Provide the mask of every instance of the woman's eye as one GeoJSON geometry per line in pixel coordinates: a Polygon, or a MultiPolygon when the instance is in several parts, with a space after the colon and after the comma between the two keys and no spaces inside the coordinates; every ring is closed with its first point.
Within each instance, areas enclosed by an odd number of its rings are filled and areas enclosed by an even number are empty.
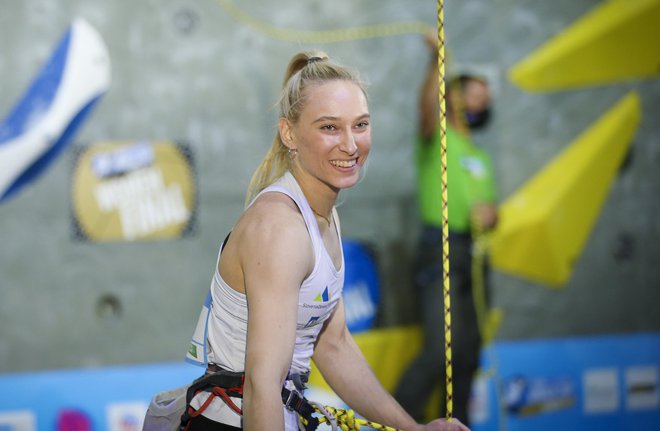
{"type": "Polygon", "coordinates": [[[332,131],[336,130],[336,127],[333,125],[325,125],[321,127],[321,129],[326,130],[332,131]]]}
{"type": "Polygon", "coordinates": [[[361,122],[356,125],[358,128],[364,128],[369,126],[369,122],[365,121],[361,122]]]}

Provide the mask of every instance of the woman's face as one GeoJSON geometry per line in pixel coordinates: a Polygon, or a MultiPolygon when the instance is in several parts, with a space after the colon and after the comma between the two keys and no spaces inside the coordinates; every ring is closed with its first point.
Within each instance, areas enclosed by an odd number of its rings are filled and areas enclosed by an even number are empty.
{"type": "Polygon", "coordinates": [[[366,161],[371,145],[370,117],[366,98],[360,87],[351,81],[336,80],[308,87],[306,100],[299,119],[295,124],[288,123],[284,120],[280,120],[280,131],[287,146],[297,150],[297,154],[293,162],[294,168],[321,181],[336,191],[355,185],[359,178],[359,171],[366,161]]]}

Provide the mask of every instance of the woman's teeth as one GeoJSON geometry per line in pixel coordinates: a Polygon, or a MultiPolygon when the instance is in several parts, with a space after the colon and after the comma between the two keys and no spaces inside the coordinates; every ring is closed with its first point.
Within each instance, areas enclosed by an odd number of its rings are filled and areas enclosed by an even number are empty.
{"type": "Polygon", "coordinates": [[[352,167],[356,164],[356,160],[352,158],[352,160],[345,161],[335,160],[331,161],[331,164],[338,167],[347,168],[352,167]]]}

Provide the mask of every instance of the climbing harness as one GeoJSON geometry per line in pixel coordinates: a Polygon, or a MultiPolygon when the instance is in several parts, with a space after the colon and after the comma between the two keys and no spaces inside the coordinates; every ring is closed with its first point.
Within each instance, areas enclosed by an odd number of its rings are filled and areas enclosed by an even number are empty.
{"type": "MultiPolygon", "coordinates": [[[[213,364],[209,364],[209,372],[194,381],[186,391],[186,407],[181,419],[179,431],[186,431],[190,425],[190,421],[199,416],[205,411],[214,399],[218,397],[238,415],[242,415],[242,409],[235,404],[231,397],[242,399],[245,376],[243,372],[238,373],[225,370],[213,364]],[[208,392],[209,396],[197,410],[190,405],[194,397],[201,392],[208,392]]],[[[297,390],[291,390],[283,388],[281,394],[282,401],[284,406],[298,413],[299,417],[304,418],[305,424],[304,431],[313,431],[318,427],[319,421],[313,414],[317,411],[297,390]]],[[[293,382],[295,387],[299,390],[303,390],[308,379],[308,374],[293,374],[286,378],[293,382]]]]}
{"type": "MultiPolygon", "coordinates": [[[[299,391],[304,390],[309,374],[292,374],[287,379],[293,382],[297,390],[282,389],[281,396],[284,406],[298,413],[300,431],[315,431],[319,425],[324,423],[329,425],[333,431],[348,431],[359,430],[363,427],[385,431],[400,431],[394,428],[356,417],[353,411],[325,406],[307,400],[299,391]]],[[[242,415],[242,410],[233,402],[232,397],[243,398],[244,373],[235,373],[211,366],[212,372],[207,373],[193,382],[187,390],[186,397],[186,407],[181,419],[179,431],[186,431],[193,419],[201,415],[216,397],[220,398],[237,414],[242,415]],[[202,391],[210,392],[207,399],[197,410],[190,406],[192,399],[202,391]]]]}
{"type": "Polygon", "coordinates": [[[243,398],[244,373],[235,373],[219,369],[217,371],[206,374],[195,380],[188,389],[186,395],[186,408],[182,416],[179,431],[187,431],[190,421],[203,413],[213,400],[214,398],[219,397],[235,412],[240,415],[243,411],[232,401],[231,397],[243,398]],[[190,406],[191,401],[196,395],[203,391],[209,391],[210,395],[200,408],[196,410],[190,406]]]}

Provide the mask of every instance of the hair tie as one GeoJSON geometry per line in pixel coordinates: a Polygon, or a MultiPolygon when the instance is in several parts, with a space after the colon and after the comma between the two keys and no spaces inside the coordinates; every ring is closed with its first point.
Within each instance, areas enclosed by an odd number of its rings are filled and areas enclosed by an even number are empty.
{"type": "Polygon", "coordinates": [[[317,62],[325,60],[321,57],[317,56],[314,56],[307,59],[307,65],[317,62]]]}

